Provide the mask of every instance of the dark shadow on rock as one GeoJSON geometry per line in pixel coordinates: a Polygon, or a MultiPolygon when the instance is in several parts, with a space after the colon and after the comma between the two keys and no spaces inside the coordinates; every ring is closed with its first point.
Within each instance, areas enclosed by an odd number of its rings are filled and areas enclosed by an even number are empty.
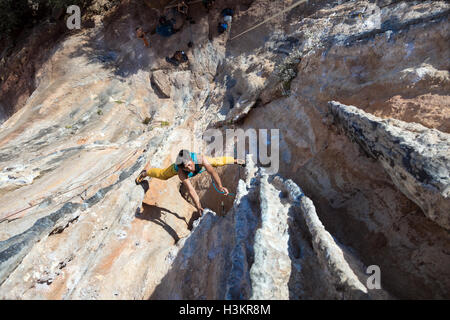
{"type": "Polygon", "coordinates": [[[288,213],[289,217],[289,222],[288,231],[289,235],[288,250],[289,257],[291,261],[291,272],[290,277],[288,282],[289,296],[289,300],[295,300],[300,299],[301,293],[303,290],[301,275],[300,271],[303,266],[301,264],[301,260],[303,253],[301,244],[298,237],[302,237],[303,233],[299,231],[299,219],[298,215],[301,214],[299,208],[291,208],[288,213]]]}
{"type": "Polygon", "coordinates": [[[201,222],[191,233],[177,253],[171,265],[171,267],[152,293],[147,299],[152,300],[193,299],[191,300],[219,299],[223,299],[227,272],[231,263],[230,259],[223,259],[222,256],[229,256],[230,246],[223,246],[220,242],[220,240],[210,233],[215,224],[219,222],[222,218],[208,214],[203,217],[201,222]],[[211,247],[221,251],[217,258],[210,249],[211,247]],[[216,260],[210,264],[201,262],[207,262],[214,257],[216,260]],[[210,273],[214,274],[212,277],[210,273]]]}
{"type": "MultiPolygon", "coordinates": [[[[217,215],[213,216],[209,213],[202,217],[200,222],[187,238],[174,259],[170,269],[148,299],[152,300],[169,299],[219,299],[246,300],[251,297],[251,288],[250,269],[255,259],[254,254],[254,243],[255,233],[260,224],[258,212],[259,208],[252,196],[244,195],[238,208],[239,213],[227,212],[235,215],[230,219],[217,215]]],[[[257,190],[252,191],[257,194],[257,190]]]]}
{"type": "Polygon", "coordinates": [[[168,214],[172,214],[177,218],[184,221],[187,224],[186,218],[179,216],[178,214],[167,209],[152,205],[148,205],[143,202],[143,211],[137,210],[135,217],[139,219],[150,221],[164,228],[172,237],[175,241],[175,243],[179,241],[179,237],[176,231],[168,224],[162,219],[162,215],[168,214]]]}
{"type": "Polygon", "coordinates": [[[288,250],[289,257],[291,261],[291,274],[288,282],[289,296],[289,300],[333,300],[342,298],[339,288],[335,288],[330,281],[328,273],[320,262],[313,245],[313,240],[301,208],[294,206],[289,209],[288,231],[289,235],[288,250]]]}
{"type": "Polygon", "coordinates": [[[191,232],[193,228],[193,223],[198,219],[201,217],[200,213],[197,211],[193,213],[188,223],[187,222],[188,226],[188,228],[191,232]]]}

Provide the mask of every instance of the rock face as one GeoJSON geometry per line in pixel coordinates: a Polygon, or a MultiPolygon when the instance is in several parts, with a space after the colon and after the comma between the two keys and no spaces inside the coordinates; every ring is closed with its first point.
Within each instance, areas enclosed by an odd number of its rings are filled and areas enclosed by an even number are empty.
{"type": "Polygon", "coordinates": [[[225,217],[219,217],[214,212],[208,211],[196,222],[190,235],[180,241],[170,254],[172,258],[170,270],[153,292],[152,299],[319,299],[348,299],[389,298],[388,294],[381,289],[369,291],[366,286],[367,278],[362,263],[340,246],[325,229],[317,215],[313,203],[292,180],[285,180],[278,176],[269,176],[253,165],[250,156],[247,161],[245,180],[240,180],[234,205],[225,217]]]}
{"type": "Polygon", "coordinates": [[[169,38],[149,34],[149,49],[135,36],[135,28],[155,29],[160,11],[167,1],[122,1],[102,17],[101,2],[91,24],[53,43],[51,31],[43,41],[48,50],[37,45],[35,38],[1,56],[0,135],[0,299],[210,299],[221,298],[244,299],[450,299],[450,245],[448,229],[450,71],[450,5],[445,1],[309,1],[241,36],[235,36],[291,5],[293,1],[229,0],[217,3],[208,13],[199,5],[191,10],[195,25],[176,17],[181,30],[169,38]],[[204,207],[208,209],[200,220],[177,178],[164,181],[153,179],[138,186],[133,181],[148,161],[153,167],[166,167],[173,162],[179,150],[185,148],[200,152],[205,129],[279,129],[279,173],[271,176],[259,165],[249,164],[245,171],[232,164],[217,170],[225,186],[237,197],[226,197],[216,192],[206,172],[192,179],[204,207]],[[223,5],[234,9],[232,29],[219,36],[216,28],[223,5]],[[190,63],[176,68],[165,60],[177,50],[186,51],[190,63]],[[379,270],[380,290],[374,283],[370,270],[379,270]]]}
{"type": "Polygon", "coordinates": [[[155,90],[156,91],[164,98],[170,98],[170,91],[172,86],[169,78],[168,77],[167,73],[161,70],[158,70],[153,73],[151,77],[151,83],[156,87],[155,90]]]}
{"type": "Polygon", "coordinates": [[[351,140],[357,143],[372,157],[380,161],[396,186],[409,198],[422,208],[423,212],[430,218],[446,229],[450,230],[450,135],[436,130],[429,129],[419,124],[410,124],[396,120],[383,120],[373,116],[353,106],[346,106],[336,102],[329,102],[329,109],[334,118],[335,124],[344,130],[351,140]]]}

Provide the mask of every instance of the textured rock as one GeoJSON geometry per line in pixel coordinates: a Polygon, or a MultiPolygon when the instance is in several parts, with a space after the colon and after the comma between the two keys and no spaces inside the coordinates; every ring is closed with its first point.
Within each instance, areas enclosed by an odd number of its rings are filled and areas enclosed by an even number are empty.
{"type": "Polygon", "coordinates": [[[329,101],[335,100],[381,117],[419,123],[429,128],[435,128],[448,133],[448,118],[450,106],[448,69],[449,65],[448,2],[393,2],[387,3],[358,1],[339,5],[328,3],[319,8],[311,9],[308,5],[291,13],[291,17],[304,17],[299,20],[293,19],[288,27],[278,29],[273,25],[274,32],[270,32],[264,27],[229,44],[230,57],[219,71],[218,79],[222,79],[207,102],[216,111],[213,121],[223,121],[222,110],[227,110],[227,100],[218,99],[231,91],[236,100],[257,74],[263,78],[264,88],[260,96],[261,100],[237,126],[244,129],[280,129],[280,174],[295,181],[313,200],[319,217],[328,232],[341,244],[358,255],[365,265],[378,265],[381,270],[383,287],[395,296],[402,298],[443,298],[449,296],[450,274],[446,265],[450,264],[448,231],[423,214],[422,209],[400,191],[386,172],[381,163],[367,156],[358,145],[339,133],[325,121],[329,101]],[[226,76],[239,71],[242,76],[231,90],[227,88],[226,76]],[[238,55],[243,46],[256,54],[238,55]],[[289,87],[288,92],[283,92],[278,84],[289,87]],[[290,51],[290,55],[281,52],[279,48],[290,51]],[[283,70],[281,77],[276,74],[283,70]]]}
{"type": "MultiPolygon", "coordinates": [[[[152,181],[148,186],[153,197],[147,197],[145,206],[140,209],[144,194],[142,187],[135,185],[134,178],[149,159],[156,166],[167,164],[182,143],[176,129],[185,124],[208,94],[210,82],[200,77],[215,70],[220,54],[213,54],[214,61],[209,61],[209,55],[201,53],[192,63],[196,76],[190,71],[180,71],[171,75],[171,99],[160,99],[151,87],[149,69],[157,70],[164,59],[180,42],[188,31],[198,35],[198,43],[205,41],[210,55],[218,46],[207,39],[208,21],[206,16],[193,27],[170,39],[166,52],[153,52],[137,46],[133,30],[121,26],[122,21],[104,21],[92,29],[85,29],[57,44],[50,59],[40,68],[38,85],[23,108],[2,125],[0,136],[1,185],[0,194],[2,205],[0,214],[1,268],[1,298],[89,299],[142,299],[165,272],[163,260],[168,248],[188,232],[188,226],[194,210],[179,194],[176,180],[166,185],[152,181]],[[54,266],[65,261],[65,267],[57,274],[54,266]],[[160,262],[159,272],[148,272],[160,262]],[[149,125],[143,123],[146,117],[153,119],[149,125]],[[128,279],[123,278],[124,267],[128,270],[128,279]]],[[[119,10],[134,12],[143,8],[125,3],[119,10]]],[[[142,9],[143,21],[154,15],[153,11],[142,9]]],[[[139,22],[128,16],[128,25],[139,22]]],[[[165,40],[155,39],[155,48],[165,40]]]]}
{"type": "Polygon", "coordinates": [[[380,161],[395,184],[404,194],[422,208],[425,215],[446,229],[450,230],[450,134],[443,133],[437,130],[428,129],[422,125],[395,120],[383,120],[367,113],[353,106],[348,106],[335,102],[329,102],[329,110],[334,118],[334,123],[343,130],[348,137],[360,145],[368,155],[380,161]]]}
{"type": "Polygon", "coordinates": [[[325,297],[351,299],[384,298],[390,297],[382,290],[373,290],[373,294],[368,290],[355,273],[362,274],[363,270],[354,271],[355,268],[361,268],[355,257],[349,258],[324,228],[317,215],[312,201],[304,195],[299,187],[291,180],[284,180],[278,176],[269,176],[257,168],[248,157],[245,180],[239,182],[235,203],[225,217],[218,217],[214,212],[208,211],[194,223],[194,228],[189,236],[181,240],[171,252],[171,266],[168,273],[157,287],[151,298],[156,299],[316,299],[325,297]],[[301,247],[294,249],[293,242],[301,243],[301,247]],[[323,296],[322,290],[327,292],[327,296],[323,296]],[[306,222],[306,229],[300,221],[306,222]],[[311,275],[309,268],[315,268],[311,275]],[[302,230],[300,234],[293,229],[302,230]]]}
{"type": "MultiPolygon", "coordinates": [[[[428,128],[449,132],[449,4],[445,1],[308,1],[290,12],[235,39],[230,38],[285,8],[291,1],[226,1],[235,11],[231,33],[216,34],[220,5],[207,13],[202,9],[192,11],[196,24],[185,23],[180,32],[167,39],[151,34],[149,49],[135,35],[135,26],[153,31],[163,2],[123,1],[103,17],[102,0],[95,2],[97,14],[91,25],[56,42],[51,34],[21,43],[0,58],[1,89],[0,172],[0,299],[144,299],[148,298],[327,299],[450,298],[450,244],[448,230],[426,216],[415,202],[392,177],[381,161],[368,157],[358,144],[341,134],[327,117],[329,100],[352,105],[375,116],[419,123],[428,128]],[[268,176],[256,166],[247,167],[245,177],[235,165],[218,169],[225,186],[238,197],[225,197],[214,190],[206,173],[192,179],[204,206],[211,209],[198,221],[193,206],[180,195],[178,178],[167,181],[152,180],[140,187],[133,180],[149,159],[152,166],[162,167],[171,164],[180,148],[190,148],[189,138],[200,141],[206,127],[280,130],[280,177],[268,176]],[[367,266],[380,266],[382,290],[367,289],[367,266]],[[188,66],[173,68],[164,59],[177,50],[185,50],[189,57],[188,66]],[[150,80],[165,81],[163,95],[150,80]],[[299,186],[308,197],[298,199],[299,186]]],[[[430,147],[413,141],[420,152],[430,147]]],[[[437,204],[434,212],[443,212],[441,204],[437,204]]],[[[438,157],[424,162],[439,163],[438,157]]],[[[443,136],[433,131],[434,138],[443,136]]]]}
{"type": "Polygon", "coordinates": [[[260,181],[260,210],[261,227],[257,229],[255,236],[254,247],[255,263],[251,266],[250,273],[253,285],[251,299],[289,299],[289,293],[288,283],[291,272],[291,262],[289,258],[288,245],[289,241],[288,222],[290,205],[282,205],[279,195],[280,191],[268,183],[268,176],[263,176],[260,181]]]}
{"type": "Polygon", "coordinates": [[[292,200],[300,202],[302,212],[312,239],[312,243],[321,265],[325,272],[328,276],[332,285],[339,291],[342,291],[343,297],[357,299],[363,299],[367,297],[368,290],[359,280],[344,257],[343,252],[335,242],[330,233],[326,231],[323,225],[317,215],[314,205],[311,200],[304,195],[300,188],[295,185],[290,179],[287,183],[289,190],[289,195],[292,200]]]}

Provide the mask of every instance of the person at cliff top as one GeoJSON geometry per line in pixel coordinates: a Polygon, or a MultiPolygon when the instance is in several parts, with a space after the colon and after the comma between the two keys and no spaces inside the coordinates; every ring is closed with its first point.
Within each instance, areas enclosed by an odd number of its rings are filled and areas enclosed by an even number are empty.
{"type": "Polygon", "coordinates": [[[146,32],[141,28],[143,27],[137,27],[136,30],[136,34],[137,38],[138,38],[142,39],[146,47],[149,47],[150,45],[147,39],[146,38],[146,32]]]}
{"type": "Polygon", "coordinates": [[[205,171],[209,173],[215,182],[215,186],[217,186],[218,191],[226,195],[230,194],[226,187],[222,186],[221,180],[217,173],[213,168],[233,164],[237,164],[245,167],[245,161],[231,157],[220,157],[212,158],[185,150],[181,150],[178,155],[175,163],[164,169],[156,168],[150,168],[149,163],[145,166],[145,168],[135,180],[136,184],[141,184],[146,177],[156,178],[163,180],[167,180],[177,175],[188,190],[190,196],[193,200],[199,213],[202,214],[203,210],[198,196],[189,179],[205,171]]]}
{"type": "Polygon", "coordinates": [[[188,57],[184,51],[176,51],[173,56],[174,57],[168,58],[170,57],[166,57],[166,61],[176,66],[178,66],[182,63],[189,62],[188,57]]]}

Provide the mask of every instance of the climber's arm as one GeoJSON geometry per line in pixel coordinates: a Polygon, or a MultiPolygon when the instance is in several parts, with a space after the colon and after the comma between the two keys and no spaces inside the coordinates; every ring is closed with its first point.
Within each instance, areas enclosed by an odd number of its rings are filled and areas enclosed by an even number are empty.
{"type": "Polygon", "coordinates": [[[179,170],[178,175],[183,184],[185,185],[188,190],[190,196],[194,202],[197,210],[198,210],[201,215],[203,213],[203,209],[200,202],[199,197],[197,193],[189,180],[186,174],[181,170],[179,170]]]}
{"type": "Polygon", "coordinates": [[[205,168],[206,171],[211,175],[214,180],[216,184],[218,189],[224,193],[224,195],[228,195],[229,192],[228,191],[225,187],[222,186],[221,180],[217,173],[209,162],[207,158],[204,156],[202,156],[202,164],[205,168]]]}

